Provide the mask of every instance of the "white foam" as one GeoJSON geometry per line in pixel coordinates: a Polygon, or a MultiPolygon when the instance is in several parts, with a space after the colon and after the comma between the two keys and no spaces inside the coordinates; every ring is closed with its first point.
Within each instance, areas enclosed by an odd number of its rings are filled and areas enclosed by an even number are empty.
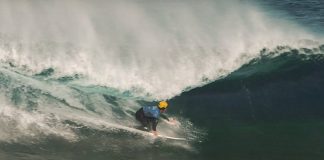
{"type": "Polygon", "coordinates": [[[58,1],[21,1],[1,0],[0,5],[0,42],[0,60],[10,60],[19,66],[26,65],[35,73],[52,66],[57,71],[56,76],[68,75],[77,73],[85,75],[88,79],[83,85],[89,84],[102,85],[118,89],[123,91],[130,90],[139,95],[155,99],[165,99],[170,98],[182,92],[188,86],[200,85],[203,79],[215,79],[236,69],[258,54],[259,50],[265,47],[271,48],[277,45],[296,45],[299,39],[315,39],[312,35],[308,34],[296,25],[278,20],[271,19],[263,14],[260,10],[250,4],[237,0],[206,1],[202,2],[190,1],[132,1],[128,0],[116,1],[106,1],[96,0],[92,1],[80,0],[58,1]]]}
{"type": "MultiPolygon", "coordinates": [[[[135,100],[129,99],[121,99],[116,97],[106,98],[100,92],[96,93],[88,93],[71,89],[69,85],[58,83],[53,83],[32,77],[8,69],[0,68],[1,81],[6,84],[0,86],[0,124],[2,127],[0,130],[0,141],[21,143],[26,144],[42,142],[42,138],[46,139],[52,136],[57,136],[74,142],[84,138],[82,133],[78,132],[78,126],[87,127],[92,130],[98,130],[106,132],[116,132],[116,134],[128,132],[131,138],[133,134],[142,134],[145,139],[149,139],[147,133],[138,131],[131,127],[139,125],[134,116],[135,111],[141,107],[135,100]],[[73,122],[79,125],[69,125],[68,122],[73,122]]],[[[189,120],[183,120],[179,115],[178,119],[182,122],[181,126],[170,126],[165,123],[159,123],[158,130],[161,134],[177,137],[183,136],[193,141],[192,133],[198,131],[194,126],[190,125],[189,120]]],[[[189,144],[181,143],[171,143],[188,149],[192,149],[189,144]]],[[[123,142],[123,139],[118,139],[116,143],[123,142]]],[[[139,139],[137,142],[143,140],[139,139]]]]}
{"type": "MultiPolygon", "coordinates": [[[[0,109],[0,121],[1,125],[0,134],[0,141],[9,142],[32,143],[36,140],[41,140],[41,138],[45,138],[47,136],[56,136],[61,137],[69,141],[76,141],[78,137],[69,127],[63,124],[57,119],[53,119],[48,115],[35,112],[34,113],[28,112],[15,108],[11,106],[6,106],[2,105],[0,109]]],[[[56,117],[51,117],[54,118],[56,117]]]]}

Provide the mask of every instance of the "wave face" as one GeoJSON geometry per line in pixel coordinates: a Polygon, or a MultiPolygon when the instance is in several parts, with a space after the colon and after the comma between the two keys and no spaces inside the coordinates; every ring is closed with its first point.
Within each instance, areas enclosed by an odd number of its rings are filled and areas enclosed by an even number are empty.
{"type": "Polygon", "coordinates": [[[294,159],[296,153],[300,153],[299,155],[300,159],[307,159],[311,157],[317,159],[324,156],[316,151],[323,148],[323,140],[320,135],[324,133],[323,127],[324,121],[323,97],[324,95],[324,75],[323,71],[324,67],[324,45],[314,48],[303,48],[297,49],[285,46],[278,47],[274,50],[269,50],[265,49],[260,52],[262,56],[254,59],[234,72],[223,78],[214,82],[199,88],[194,89],[172,100],[172,103],[178,107],[177,109],[185,115],[192,118],[193,123],[207,129],[208,135],[202,150],[205,159],[273,159],[285,157],[294,159]]]}
{"type": "MultiPolygon", "coordinates": [[[[111,1],[96,0],[40,1],[0,0],[0,159],[187,159],[206,159],[210,158],[237,159],[235,153],[244,157],[244,153],[256,153],[254,157],[272,156],[262,154],[269,150],[274,150],[277,142],[282,150],[278,154],[291,154],[306,148],[308,144],[319,150],[323,146],[305,142],[321,141],[315,136],[322,130],[316,130],[315,126],[321,127],[321,112],[323,80],[323,38],[306,28],[297,21],[279,19],[273,14],[277,11],[262,7],[256,1],[245,2],[238,0],[226,0],[197,2],[192,0],[167,2],[156,0],[135,1],[131,0],[111,1]],[[170,100],[170,115],[181,122],[181,126],[170,126],[164,120],[158,125],[159,133],[177,137],[185,137],[190,141],[182,142],[166,140],[155,140],[133,130],[138,124],[134,119],[134,112],[144,105],[152,105],[158,100],[170,100]],[[296,144],[296,138],[305,140],[294,150],[285,150],[287,144],[275,139],[280,133],[286,136],[281,139],[296,144]],[[301,131],[301,125],[308,130],[295,137],[288,137],[289,130],[301,131]],[[234,147],[237,143],[246,149],[234,147]],[[311,103],[311,107],[305,108],[311,103]]],[[[291,19],[289,15],[284,14],[284,18],[291,19]]]]}
{"type": "Polygon", "coordinates": [[[155,105],[155,103],[135,100],[124,93],[122,94],[115,90],[99,86],[90,86],[84,87],[70,82],[78,77],[72,77],[50,78],[50,75],[56,70],[48,69],[42,72],[31,76],[22,71],[11,64],[2,64],[0,68],[0,90],[1,94],[0,123],[2,126],[0,130],[0,159],[94,159],[119,158],[123,159],[155,157],[154,154],[143,155],[138,153],[145,151],[153,153],[161,149],[165,150],[168,154],[162,153],[157,158],[173,157],[169,154],[181,153],[177,155],[184,158],[195,155],[195,150],[191,143],[197,143],[202,135],[198,129],[186,118],[178,114],[172,116],[178,119],[181,125],[172,126],[168,125],[165,121],[161,120],[158,127],[160,134],[178,137],[184,137],[188,138],[189,142],[183,141],[155,140],[146,134],[134,131],[134,127],[141,125],[134,119],[135,112],[143,105],[155,105]],[[126,150],[128,155],[124,155],[126,150]]]}

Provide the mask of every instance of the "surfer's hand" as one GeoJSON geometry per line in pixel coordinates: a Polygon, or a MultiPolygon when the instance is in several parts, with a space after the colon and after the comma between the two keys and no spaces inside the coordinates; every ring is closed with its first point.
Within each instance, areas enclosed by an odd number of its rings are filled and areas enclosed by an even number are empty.
{"type": "Polygon", "coordinates": [[[176,120],[173,118],[169,118],[169,122],[171,123],[175,123],[176,120]]]}
{"type": "Polygon", "coordinates": [[[158,136],[158,135],[157,131],[152,131],[152,132],[154,136],[158,136]]]}
{"type": "Polygon", "coordinates": [[[180,123],[175,119],[173,118],[169,118],[169,119],[168,123],[172,125],[176,125],[180,123]]]}

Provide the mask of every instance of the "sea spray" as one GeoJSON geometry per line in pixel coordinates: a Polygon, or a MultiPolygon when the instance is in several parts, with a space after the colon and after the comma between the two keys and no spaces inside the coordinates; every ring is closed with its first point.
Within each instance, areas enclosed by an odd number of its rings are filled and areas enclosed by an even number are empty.
{"type": "Polygon", "coordinates": [[[179,94],[187,87],[200,85],[206,81],[211,81],[229,73],[256,56],[261,48],[266,47],[271,48],[279,44],[284,45],[297,45],[298,40],[313,39],[313,37],[291,22],[286,22],[282,20],[275,20],[265,16],[263,12],[250,3],[235,0],[231,1],[206,1],[202,2],[190,1],[174,1],[170,2],[152,1],[131,1],[127,0],[119,1],[78,1],[74,0],[66,2],[60,1],[16,1],[2,0],[0,13],[0,57],[2,61],[9,61],[18,66],[26,66],[36,73],[48,68],[54,68],[56,77],[76,74],[83,75],[87,79],[81,83],[87,85],[99,85],[132,92],[138,95],[152,99],[167,99],[179,94]]]}

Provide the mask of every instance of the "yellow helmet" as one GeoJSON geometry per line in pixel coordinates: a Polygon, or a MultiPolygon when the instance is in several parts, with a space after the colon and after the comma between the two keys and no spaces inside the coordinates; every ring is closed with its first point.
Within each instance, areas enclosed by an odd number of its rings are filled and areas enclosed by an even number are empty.
{"type": "Polygon", "coordinates": [[[159,109],[166,109],[168,105],[169,104],[165,101],[160,101],[158,105],[159,109]]]}

